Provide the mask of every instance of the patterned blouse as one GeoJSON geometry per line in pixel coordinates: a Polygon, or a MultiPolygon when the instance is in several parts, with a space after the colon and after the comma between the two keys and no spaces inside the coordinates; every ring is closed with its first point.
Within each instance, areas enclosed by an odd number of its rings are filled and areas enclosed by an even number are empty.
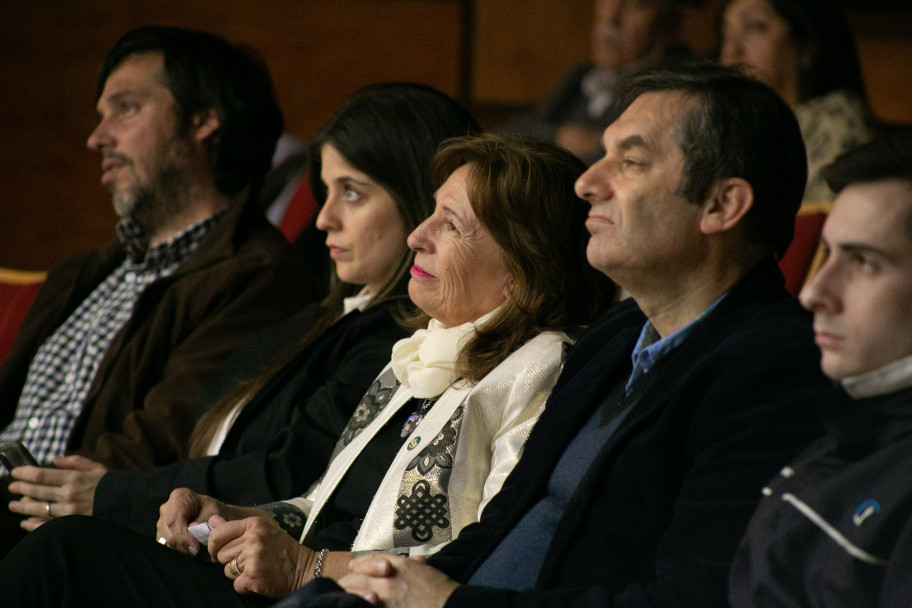
{"type": "Polygon", "coordinates": [[[808,202],[821,202],[833,200],[834,195],[821,176],[821,169],[835,160],[838,155],[870,140],[873,134],[868,112],[862,99],[844,90],[839,90],[808,100],[794,109],[806,147],[808,160],[808,182],[805,192],[804,200],[808,202]]]}

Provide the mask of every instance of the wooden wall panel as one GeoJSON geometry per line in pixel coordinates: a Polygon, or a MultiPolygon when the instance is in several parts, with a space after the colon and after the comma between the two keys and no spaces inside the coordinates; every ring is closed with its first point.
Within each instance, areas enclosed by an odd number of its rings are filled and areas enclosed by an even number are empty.
{"type": "Polygon", "coordinates": [[[906,11],[890,10],[854,10],[849,13],[850,24],[855,34],[866,87],[872,108],[879,119],[892,124],[912,124],[912,84],[909,79],[912,74],[912,5],[906,11]]]}
{"type": "MultiPolygon", "coordinates": [[[[360,85],[383,80],[421,81],[473,102],[511,107],[533,103],[551,90],[569,65],[588,59],[593,0],[194,0],[158,0],[154,3],[141,0],[4,0],[0,32],[0,182],[0,265],[44,270],[68,254],[110,239],[114,218],[107,192],[100,185],[97,155],[84,149],[84,141],[94,124],[95,71],[104,53],[124,31],[143,24],[160,23],[207,29],[258,48],[271,68],[290,132],[306,140],[348,95],[360,85]],[[463,17],[471,14],[473,28],[463,32],[463,17]]],[[[873,107],[882,121],[912,124],[912,101],[907,80],[912,66],[912,7],[897,13],[858,9],[849,13],[859,46],[873,107]]],[[[710,52],[716,44],[715,10],[721,0],[705,0],[704,9],[687,14],[684,39],[699,51],[710,52]]]]}
{"type": "Polygon", "coordinates": [[[104,242],[112,236],[115,219],[108,194],[100,185],[98,156],[84,148],[85,139],[94,125],[94,94],[96,69],[104,54],[122,33],[137,26],[154,23],[205,29],[258,48],[271,69],[290,133],[307,139],[354,89],[369,83],[388,80],[406,80],[428,83],[451,95],[459,96],[462,79],[462,0],[159,0],[151,3],[140,0],[69,0],[6,0],[0,22],[0,80],[4,93],[0,98],[0,184],[0,265],[44,270],[72,252],[104,242]]]}
{"type": "Polygon", "coordinates": [[[901,124],[912,125],[912,38],[905,40],[899,39],[885,40],[863,39],[859,41],[859,51],[866,87],[872,109],[879,119],[889,124],[901,124]]]}
{"type": "Polygon", "coordinates": [[[482,102],[509,103],[530,103],[539,99],[552,89],[568,66],[588,59],[590,52],[590,32],[593,10],[592,0],[475,0],[475,46],[474,50],[473,99],[482,102]]]}

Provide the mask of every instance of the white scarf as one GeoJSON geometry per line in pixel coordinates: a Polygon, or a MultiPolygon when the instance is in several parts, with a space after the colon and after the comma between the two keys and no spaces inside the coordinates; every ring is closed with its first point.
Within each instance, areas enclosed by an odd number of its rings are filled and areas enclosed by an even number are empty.
{"type": "Polygon", "coordinates": [[[494,315],[497,309],[473,321],[449,329],[433,318],[426,329],[418,330],[410,337],[398,341],[394,346],[392,352],[392,371],[403,386],[410,389],[414,397],[424,399],[438,396],[450,386],[457,378],[456,362],[461,350],[476,331],[476,327],[481,326],[494,315]]]}

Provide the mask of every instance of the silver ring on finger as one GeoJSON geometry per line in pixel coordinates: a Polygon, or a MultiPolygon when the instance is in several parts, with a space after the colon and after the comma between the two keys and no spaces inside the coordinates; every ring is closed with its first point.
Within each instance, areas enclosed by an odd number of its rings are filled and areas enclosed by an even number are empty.
{"type": "Polygon", "coordinates": [[[53,519],[54,517],[51,511],[51,503],[46,501],[45,506],[45,512],[48,519],[53,519]]]}
{"type": "Polygon", "coordinates": [[[228,564],[228,568],[230,573],[237,577],[241,575],[242,571],[238,563],[237,558],[233,558],[228,564]]]}

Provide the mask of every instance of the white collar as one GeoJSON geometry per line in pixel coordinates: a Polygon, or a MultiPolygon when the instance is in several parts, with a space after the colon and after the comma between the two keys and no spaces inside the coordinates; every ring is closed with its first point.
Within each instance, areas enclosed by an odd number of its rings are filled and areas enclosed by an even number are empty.
{"type": "Polygon", "coordinates": [[[854,399],[868,398],[895,392],[912,386],[912,354],[860,375],[843,378],[840,382],[848,394],[854,399]]]}
{"type": "Polygon", "coordinates": [[[343,299],[343,316],[355,310],[363,311],[371,300],[373,296],[368,290],[366,286],[356,295],[343,299]]]}

